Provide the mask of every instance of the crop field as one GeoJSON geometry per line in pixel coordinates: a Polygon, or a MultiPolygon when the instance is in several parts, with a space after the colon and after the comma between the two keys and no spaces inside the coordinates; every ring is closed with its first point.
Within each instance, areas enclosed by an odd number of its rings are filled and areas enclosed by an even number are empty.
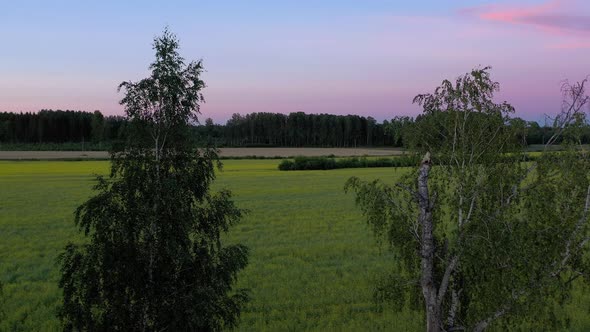
{"type": "MultiPolygon", "coordinates": [[[[354,175],[366,179],[380,178],[392,182],[405,170],[392,168],[343,169],[326,171],[300,171],[282,172],[277,170],[278,160],[226,160],[214,188],[232,189],[237,205],[250,211],[241,223],[232,229],[225,241],[242,243],[251,248],[250,265],[240,274],[238,287],[250,289],[251,300],[243,311],[239,331],[297,331],[308,330],[331,331],[364,331],[368,330],[409,331],[421,330],[423,317],[420,313],[407,311],[396,313],[390,307],[374,304],[372,297],[374,281],[393,268],[393,257],[386,248],[377,246],[371,233],[354,204],[352,195],[343,193],[344,181],[354,175]]],[[[4,284],[4,318],[0,324],[0,331],[55,331],[60,329],[55,313],[61,298],[58,286],[59,270],[55,260],[67,241],[83,241],[73,224],[73,210],[92,194],[93,174],[107,174],[109,164],[105,161],[0,161],[0,279],[4,284]]],[[[587,289],[578,286],[571,305],[556,309],[556,315],[571,314],[573,331],[590,330],[590,297],[587,289]]]]}
{"type": "MultiPolygon", "coordinates": [[[[220,148],[220,156],[227,158],[234,157],[239,158],[250,157],[252,156],[266,158],[281,157],[279,158],[298,156],[325,156],[332,155],[341,157],[358,156],[389,156],[403,154],[403,149],[397,148],[275,148],[271,147],[269,148],[220,148]]],[[[0,160],[59,160],[72,159],[76,160],[83,159],[109,159],[108,152],[104,151],[0,151],[0,160]]]]}

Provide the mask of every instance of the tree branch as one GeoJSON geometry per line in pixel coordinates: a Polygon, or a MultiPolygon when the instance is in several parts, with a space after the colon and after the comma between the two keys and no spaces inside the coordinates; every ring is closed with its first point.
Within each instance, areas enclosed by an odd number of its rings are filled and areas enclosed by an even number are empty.
{"type": "MultiPolygon", "coordinates": [[[[571,247],[574,240],[576,236],[580,231],[582,227],[587,221],[588,216],[588,212],[590,208],[590,186],[589,184],[587,191],[584,208],[582,215],[579,219],[566,244],[564,252],[562,256],[563,257],[557,269],[551,273],[551,277],[557,277],[565,267],[567,263],[571,256],[571,247]]],[[[588,242],[588,238],[585,238],[579,245],[580,248],[584,246],[588,242]]],[[[554,261],[554,265],[556,264],[554,261]]]]}
{"type": "Polygon", "coordinates": [[[439,306],[441,305],[447,290],[450,279],[451,276],[455,269],[457,265],[459,260],[459,256],[455,254],[451,259],[446,268],[441,283],[439,287],[437,298],[437,303],[439,306]]]}
{"type": "Polygon", "coordinates": [[[414,190],[408,186],[402,183],[397,183],[396,186],[408,192],[414,199],[419,200],[420,198],[419,193],[414,190]]]}
{"type": "Polygon", "coordinates": [[[446,331],[450,331],[465,330],[465,327],[461,326],[455,326],[455,318],[459,305],[459,296],[462,290],[458,292],[453,289],[452,291],[451,298],[451,305],[449,310],[449,314],[447,319],[447,323],[449,327],[450,328],[446,331]]]}
{"type": "Polygon", "coordinates": [[[479,322],[475,325],[474,332],[481,332],[485,330],[491,322],[499,318],[504,315],[508,311],[509,307],[508,306],[504,306],[485,319],[479,322]]]}

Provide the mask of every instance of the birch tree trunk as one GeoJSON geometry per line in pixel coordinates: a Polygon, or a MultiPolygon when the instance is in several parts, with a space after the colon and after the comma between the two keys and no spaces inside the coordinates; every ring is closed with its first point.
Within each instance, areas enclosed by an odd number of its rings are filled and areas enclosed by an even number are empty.
{"type": "Polygon", "coordinates": [[[419,222],[422,227],[421,242],[421,287],[425,302],[425,307],[427,326],[427,332],[437,332],[441,331],[440,307],[437,302],[437,289],[434,280],[434,246],[432,209],[433,205],[429,195],[428,178],[431,166],[430,154],[426,153],[421,163],[418,178],[418,203],[420,211],[419,216],[419,222]]]}

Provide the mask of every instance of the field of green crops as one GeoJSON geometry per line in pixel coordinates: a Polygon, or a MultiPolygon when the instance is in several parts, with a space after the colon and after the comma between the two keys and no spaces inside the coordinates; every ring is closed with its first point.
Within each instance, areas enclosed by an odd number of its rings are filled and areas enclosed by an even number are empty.
{"type": "MultiPolygon", "coordinates": [[[[234,228],[226,241],[244,243],[251,248],[250,265],[241,273],[238,287],[250,288],[252,300],[244,310],[239,329],[261,331],[342,330],[363,331],[367,330],[412,331],[421,329],[421,313],[409,312],[396,313],[386,306],[380,307],[372,302],[373,282],[391,268],[392,256],[383,248],[379,248],[354,205],[352,195],[344,195],[342,188],[347,178],[354,175],[366,179],[381,178],[392,182],[404,170],[389,168],[348,169],[324,171],[300,171],[282,172],[277,170],[278,160],[226,160],[215,187],[231,189],[239,206],[251,211],[246,218],[234,228]]],[[[108,170],[108,161],[46,161],[17,162],[1,161],[0,166],[0,279],[4,284],[4,318],[0,324],[0,331],[59,331],[59,322],[54,316],[60,300],[60,292],[57,283],[59,273],[56,258],[68,240],[81,241],[73,223],[73,210],[90,195],[94,174],[105,174],[108,170]]],[[[578,289],[571,305],[561,310],[571,313],[573,330],[581,331],[590,329],[590,292],[578,289]]]]}

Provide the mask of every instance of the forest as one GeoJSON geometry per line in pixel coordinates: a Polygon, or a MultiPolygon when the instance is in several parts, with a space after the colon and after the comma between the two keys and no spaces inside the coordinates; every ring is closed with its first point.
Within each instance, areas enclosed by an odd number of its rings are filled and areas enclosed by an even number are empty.
{"type": "Polygon", "coordinates": [[[0,112],[0,143],[54,143],[109,142],[123,138],[127,120],[121,116],[104,116],[100,111],[89,112],[66,110],[49,110],[43,109],[36,113],[28,112],[24,113],[0,112]]]}
{"type": "MultiPolygon", "coordinates": [[[[421,119],[420,115],[414,119],[406,116],[398,116],[380,123],[373,118],[355,115],[309,114],[301,112],[287,114],[259,112],[244,115],[234,114],[224,125],[215,123],[209,118],[203,123],[192,124],[193,137],[201,145],[209,144],[220,147],[362,147],[380,146],[397,147],[404,147],[404,137],[410,132],[408,128],[421,119]]],[[[0,149],[7,149],[16,144],[19,149],[45,144],[58,144],[46,147],[49,149],[58,148],[65,143],[77,143],[75,146],[83,149],[108,150],[113,142],[124,140],[128,121],[124,116],[105,116],[99,111],[89,112],[66,110],[44,110],[34,113],[16,113],[0,112],[0,149]]],[[[534,121],[527,121],[517,118],[513,123],[518,123],[525,128],[525,139],[527,144],[545,144],[547,139],[555,134],[552,124],[541,125],[534,121]]],[[[582,145],[590,143],[590,126],[584,125],[579,128],[582,145]]]]}

